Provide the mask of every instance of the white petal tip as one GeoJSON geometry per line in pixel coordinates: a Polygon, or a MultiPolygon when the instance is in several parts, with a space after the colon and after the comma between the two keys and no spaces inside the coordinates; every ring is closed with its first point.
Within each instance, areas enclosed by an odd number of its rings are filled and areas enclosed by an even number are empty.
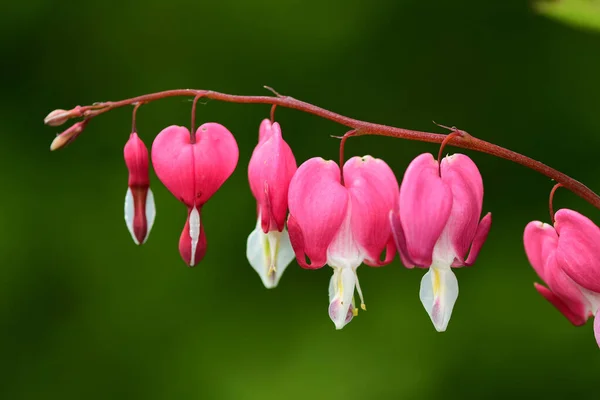
{"type": "Polygon", "coordinates": [[[421,280],[420,297],[421,301],[431,320],[437,332],[442,332],[446,331],[456,301],[458,296],[458,283],[455,275],[449,267],[445,268],[431,267],[421,280]]]}
{"type": "Polygon", "coordinates": [[[288,233],[285,229],[281,232],[276,231],[272,231],[265,234],[262,230],[259,216],[256,227],[248,236],[246,254],[250,264],[260,277],[265,288],[270,289],[277,287],[280,279],[288,265],[294,260],[295,254],[291,246],[288,233]]]}

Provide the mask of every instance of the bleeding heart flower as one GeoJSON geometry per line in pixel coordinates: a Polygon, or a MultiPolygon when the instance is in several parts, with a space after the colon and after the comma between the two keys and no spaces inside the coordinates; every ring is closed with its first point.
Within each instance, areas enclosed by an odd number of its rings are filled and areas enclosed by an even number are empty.
{"type": "Polygon", "coordinates": [[[138,136],[136,132],[132,132],[124,148],[124,154],[125,162],[129,172],[128,185],[125,201],[125,220],[128,228],[135,243],[139,245],[143,244],[147,239],[154,222],[156,212],[153,193],[149,187],[149,170],[148,151],[144,143],[138,136]]]}
{"type": "Polygon", "coordinates": [[[177,126],[170,126],[162,130],[155,139],[152,148],[152,160],[156,174],[162,182],[176,198],[188,207],[188,217],[183,231],[180,238],[179,249],[182,257],[189,266],[193,266],[203,258],[206,250],[206,239],[203,226],[201,222],[201,208],[229,177],[233,172],[238,162],[238,148],[234,136],[223,126],[216,123],[205,123],[196,130],[193,141],[188,128],[177,126]]]}
{"type": "Polygon", "coordinates": [[[355,286],[361,299],[361,308],[366,309],[355,269],[363,262],[372,266],[385,265],[393,260],[395,251],[387,214],[396,206],[398,198],[398,184],[392,171],[384,161],[367,156],[350,158],[343,167],[343,183],[337,163],[319,158],[312,158],[301,165],[292,179],[289,189],[289,209],[288,230],[297,261],[304,268],[315,269],[327,264],[333,268],[334,272],[329,284],[329,314],[337,329],[343,328],[358,311],[354,306],[354,292],[355,286]],[[385,260],[381,261],[381,255],[386,250],[385,260]]]}
{"type": "Polygon", "coordinates": [[[259,142],[253,152],[248,169],[248,176],[251,190],[257,202],[258,217],[256,227],[247,239],[247,257],[251,265],[260,276],[266,288],[275,288],[285,269],[295,256],[291,246],[285,224],[288,211],[288,192],[289,184],[297,168],[295,158],[289,145],[283,140],[280,127],[278,123],[271,124],[270,120],[266,119],[261,122],[259,133],[259,142]]]}
{"type": "Polygon", "coordinates": [[[400,256],[406,267],[411,268],[415,266],[429,269],[421,281],[420,298],[437,331],[445,331],[458,295],[458,282],[450,267],[470,266],[474,263],[492,225],[490,212],[480,221],[483,197],[483,186],[481,176],[476,166],[470,158],[459,153],[442,159],[441,167],[431,154],[426,153],[415,158],[406,170],[400,189],[399,204],[399,211],[390,214],[392,228],[400,256]]]}
{"type": "Polygon", "coordinates": [[[524,233],[524,245],[529,261],[541,279],[547,284],[548,288],[536,283],[535,287],[538,292],[551,303],[572,323],[577,326],[585,324],[588,318],[595,315],[594,330],[597,343],[600,347],[600,229],[590,220],[577,212],[567,209],[561,209],[555,215],[554,228],[550,225],[537,221],[530,222],[526,227],[524,233]]]}

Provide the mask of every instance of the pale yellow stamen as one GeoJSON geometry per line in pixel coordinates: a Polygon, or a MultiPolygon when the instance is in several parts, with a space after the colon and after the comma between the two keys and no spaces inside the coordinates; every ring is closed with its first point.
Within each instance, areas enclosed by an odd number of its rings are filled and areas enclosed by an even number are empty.
{"type": "Polygon", "coordinates": [[[356,289],[359,295],[361,302],[360,308],[365,311],[366,311],[366,305],[364,301],[363,295],[360,287],[359,280],[357,274],[356,269],[353,269],[355,275],[356,281],[356,289]]]}

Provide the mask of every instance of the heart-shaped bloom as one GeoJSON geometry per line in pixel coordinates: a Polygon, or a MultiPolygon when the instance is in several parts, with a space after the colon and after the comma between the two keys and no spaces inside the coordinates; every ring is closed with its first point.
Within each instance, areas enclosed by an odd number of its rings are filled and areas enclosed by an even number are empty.
{"type": "Polygon", "coordinates": [[[297,168],[295,158],[289,145],[283,140],[280,125],[265,118],[261,124],[259,130],[259,142],[253,152],[248,169],[248,177],[251,190],[257,202],[257,209],[258,215],[256,227],[247,239],[247,257],[251,265],[260,276],[266,288],[273,288],[277,285],[285,269],[295,256],[290,243],[288,233],[285,227],[285,222],[288,212],[288,192],[289,184],[297,168]]]}
{"type": "Polygon", "coordinates": [[[536,283],[535,287],[541,295],[551,303],[572,323],[577,326],[585,324],[588,318],[595,315],[594,330],[597,343],[600,347],[600,229],[590,220],[577,212],[567,209],[561,209],[556,213],[554,226],[537,221],[530,222],[526,227],[524,233],[524,245],[529,261],[539,276],[549,287],[542,286],[536,283]]]}
{"type": "Polygon", "coordinates": [[[400,256],[405,266],[411,268],[415,266],[430,269],[421,280],[420,298],[437,331],[445,331],[451,316],[452,310],[458,296],[458,282],[450,267],[470,266],[474,263],[490,229],[491,223],[490,212],[480,221],[483,197],[483,187],[481,175],[472,160],[465,155],[457,154],[443,158],[441,165],[428,152],[415,158],[406,170],[400,189],[399,202],[399,210],[390,214],[392,228],[400,256]]]}
{"type": "Polygon", "coordinates": [[[180,126],[170,126],[162,130],[154,140],[152,148],[152,160],[155,171],[160,180],[175,197],[188,207],[188,217],[180,238],[179,247],[181,256],[189,266],[193,266],[203,258],[206,250],[206,240],[204,228],[201,222],[201,208],[229,177],[233,172],[238,162],[238,148],[234,137],[225,127],[217,123],[205,123],[196,130],[193,141],[188,129],[180,126]]]}
{"type": "Polygon", "coordinates": [[[369,156],[350,158],[343,167],[343,183],[337,163],[319,158],[312,158],[301,165],[292,179],[289,189],[289,210],[288,227],[290,238],[298,262],[303,268],[316,269],[328,264],[334,271],[329,287],[329,315],[337,329],[341,329],[351,320],[358,310],[354,307],[354,292],[355,286],[361,299],[361,307],[365,309],[356,271],[362,262],[372,266],[386,265],[394,258],[395,250],[388,220],[388,215],[398,202],[398,183],[392,171],[384,161],[369,156]],[[385,261],[380,258],[385,250],[386,254],[385,261]]]}
{"type": "Polygon", "coordinates": [[[128,189],[126,194],[124,211],[126,224],[135,243],[139,245],[143,244],[147,239],[154,222],[156,212],[153,193],[149,187],[149,168],[148,151],[144,143],[138,136],[136,132],[132,132],[124,148],[124,159],[129,172],[128,185],[128,189]]]}

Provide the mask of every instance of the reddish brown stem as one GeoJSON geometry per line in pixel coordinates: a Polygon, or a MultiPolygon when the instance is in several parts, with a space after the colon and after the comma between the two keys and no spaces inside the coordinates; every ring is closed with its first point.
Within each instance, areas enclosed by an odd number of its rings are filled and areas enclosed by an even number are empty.
{"type": "Polygon", "coordinates": [[[137,116],[137,112],[139,108],[143,103],[140,102],[135,104],[132,114],[132,133],[135,132],[137,132],[136,121],[137,116]]]}
{"type": "Polygon", "coordinates": [[[448,134],[442,142],[438,153],[438,174],[441,178],[441,164],[443,153],[444,150],[449,141],[453,139],[454,137],[463,135],[462,131],[454,130],[452,133],[448,134]]]}
{"type": "MultiPolygon", "coordinates": [[[[245,96],[228,94],[205,90],[185,89],[177,89],[149,94],[115,102],[104,102],[82,108],[84,116],[88,118],[96,116],[116,108],[140,102],[146,103],[169,97],[184,96],[200,96],[221,101],[237,103],[269,104],[294,109],[315,115],[338,123],[356,130],[355,136],[364,135],[378,135],[434,143],[442,143],[447,135],[412,130],[377,124],[350,118],[288,96],[282,96],[275,92],[276,97],[268,96],[245,96]]],[[[538,172],[561,184],[585,200],[596,208],[600,209],[600,197],[590,189],[580,182],[540,162],[515,152],[469,135],[451,138],[447,143],[452,146],[482,152],[515,162],[538,172]]]]}
{"type": "Polygon", "coordinates": [[[346,133],[341,139],[339,153],[339,163],[341,179],[341,184],[343,185],[344,183],[343,170],[345,159],[344,160],[345,144],[346,140],[350,137],[355,135],[357,131],[355,130],[351,130],[346,133]]]}
{"type": "Polygon", "coordinates": [[[555,193],[558,188],[563,187],[562,183],[557,183],[552,189],[549,196],[549,208],[550,218],[553,226],[555,221],[554,217],[554,213],[553,202],[555,193]]]}
{"type": "Polygon", "coordinates": [[[190,143],[193,144],[196,142],[195,128],[196,122],[196,113],[197,103],[199,99],[204,96],[201,94],[197,94],[199,95],[196,95],[193,101],[191,115],[191,120],[190,139],[190,143]]]}

